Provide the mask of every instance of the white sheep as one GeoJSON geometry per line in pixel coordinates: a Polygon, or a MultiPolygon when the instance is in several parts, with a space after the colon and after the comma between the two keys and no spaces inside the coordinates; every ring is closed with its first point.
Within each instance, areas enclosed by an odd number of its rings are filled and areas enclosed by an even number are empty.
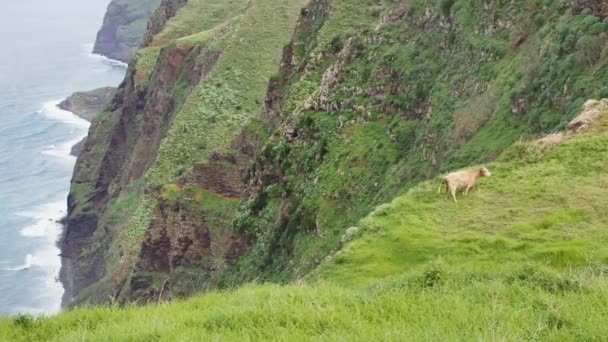
{"type": "Polygon", "coordinates": [[[469,190],[474,187],[479,177],[490,177],[491,175],[490,171],[485,167],[478,169],[457,171],[449,174],[443,178],[442,182],[439,187],[438,192],[441,192],[441,187],[444,183],[446,187],[446,193],[451,193],[453,198],[454,202],[457,202],[456,196],[456,192],[460,189],[465,189],[464,194],[468,195],[469,190]]]}

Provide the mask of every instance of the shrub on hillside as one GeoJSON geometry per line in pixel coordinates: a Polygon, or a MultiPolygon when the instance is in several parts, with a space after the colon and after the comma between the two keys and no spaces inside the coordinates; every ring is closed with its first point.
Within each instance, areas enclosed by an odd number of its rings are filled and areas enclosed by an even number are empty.
{"type": "Polygon", "coordinates": [[[608,42],[608,37],[604,34],[597,36],[584,36],[577,41],[576,46],[576,53],[575,58],[578,63],[590,66],[594,65],[600,58],[605,47],[608,42]]]}

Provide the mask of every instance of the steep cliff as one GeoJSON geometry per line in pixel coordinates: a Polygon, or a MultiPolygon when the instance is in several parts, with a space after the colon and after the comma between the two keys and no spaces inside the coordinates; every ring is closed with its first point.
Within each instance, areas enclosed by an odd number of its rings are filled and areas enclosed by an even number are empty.
{"type": "Polygon", "coordinates": [[[153,12],[160,4],[161,0],[112,0],[108,6],[101,29],[98,33],[93,52],[117,60],[124,62],[129,62],[141,44],[146,30],[146,24],[153,12]]]}
{"type": "MultiPolygon", "coordinates": [[[[95,116],[104,111],[111,102],[116,92],[116,88],[110,87],[105,87],[83,92],[76,92],[63,101],[58,104],[58,107],[64,110],[69,111],[78,116],[90,122],[95,116]]],[[[87,138],[86,137],[71,148],[71,155],[78,156],[82,151],[87,138]]]]}
{"type": "Polygon", "coordinates": [[[603,77],[608,67],[606,10],[601,1],[508,2],[472,0],[405,1],[328,0],[300,1],[193,1],[165,0],[152,17],[143,48],[138,51],[110,110],[95,119],[84,151],[77,163],[71,192],[69,222],[63,247],[66,302],[145,301],[180,297],[211,288],[237,285],[254,280],[289,281],[302,278],[340,247],[343,234],[378,205],[406,192],[414,185],[441,172],[491,160],[518,140],[562,129],[587,98],[608,96],[603,77]]]}
{"type": "MultiPolygon", "coordinates": [[[[263,100],[268,80],[277,68],[283,47],[289,40],[303,1],[234,1],[226,4],[223,0],[193,1],[165,0],[152,17],[145,40],[147,45],[136,54],[109,110],[97,116],[93,122],[86,145],[76,164],[69,201],[68,223],[62,246],[64,259],[62,277],[66,288],[65,303],[85,301],[102,302],[115,298],[122,300],[149,299],[163,291],[165,273],[176,277],[164,290],[168,296],[192,293],[207,283],[209,274],[240,254],[245,242],[232,232],[231,214],[236,208],[241,185],[237,168],[244,168],[244,158],[235,158],[218,150],[229,152],[231,142],[250,118],[256,115],[263,100]],[[183,188],[178,184],[186,179],[196,183],[183,188]]],[[[238,148],[252,154],[246,143],[238,148]]]]}

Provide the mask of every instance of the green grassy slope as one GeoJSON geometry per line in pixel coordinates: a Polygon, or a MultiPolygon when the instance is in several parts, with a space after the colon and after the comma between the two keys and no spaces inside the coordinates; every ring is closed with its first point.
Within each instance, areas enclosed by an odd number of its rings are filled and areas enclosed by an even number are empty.
{"type": "Polygon", "coordinates": [[[329,2],[330,13],[320,29],[309,34],[296,34],[297,47],[287,61],[296,63],[293,74],[276,75],[276,79],[287,78],[288,82],[276,91],[284,94],[277,106],[283,118],[264,145],[251,169],[252,183],[261,186],[249,192],[236,216],[236,228],[251,237],[254,243],[247,253],[223,278],[227,285],[260,278],[273,281],[290,281],[306,274],[323,260],[339,242],[345,227],[354,225],[374,207],[408,191],[412,186],[441,172],[493,160],[516,141],[560,130],[574,116],[587,98],[608,96],[604,74],[608,69],[608,24],[603,13],[580,9],[584,1],[491,1],[473,0],[451,1],[396,1],[334,0],[329,2]]]}
{"type": "MultiPolygon", "coordinates": [[[[608,218],[606,214],[608,181],[608,136],[585,135],[574,138],[557,147],[547,147],[545,151],[535,143],[518,143],[490,166],[493,177],[480,179],[479,189],[456,204],[445,197],[437,195],[437,182],[424,183],[391,203],[377,207],[371,215],[361,221],[361,237],[346,246],[332,261],[311,276],[332,280],[342,285],[365,284],[403,271],[404,264],[410,269],[424,270],[435,263],[444,275],[462,278],[480,279],[507,276],[533,276],[538,272],[549,270],[567,275],[587,272],[608,262],[608,218]]],[[[578,286],[576,279],[557,278],[564,287],[578,286]]]]}
{"type": "Polygon", "coordinates": [[[608,248],[608,216],[605,211],[608,199],[608,112],[603,119],[585,133],[575,135],[558,145],[541,145],[537,142],[517,143],[489,167],[494,177],[481,180],[477,189],[457,204],[437,193],[438,182],[427,182],[413,188],[405,195],[377,208],[359,224],[360,233],[310,275],[293,285],[251,285],[232,291],[208,294],[186,301],[132,308],[82,308],[50,318],[34,319],[25,316],[0,322],[0,340],[170,340],[193,341],[205,338],[227,340],[368,340],[372,339],[445,340],[529,340],[602,340],[608,333],[608,248]]]}
{"type": "MultiPolygon", "coordinates": [[[[192,92],[177,115],[160,147],[157,157],[147,176],[151,186],[161,186],[171,183],[196,163],[204,162],[213,151],[225,149],[230,140],[235,137],[246,122],[258,112],[265,94],[269,78],[276,69],[281,57],[282,48],[289,39],[300,8],[306,4],[304,0],[279,2],[263,0],[251,2],[246,14],[232,20],[229,25],[231,29],[224,38],[210,41],[208,49],[222,51],[222,55],[214,69],[192,92]]],[[[186,14],[187,6],[180,13],[186,14]]],[[[187,22],[187,18],[175,17],[187,22]]],[[[170,24],[179,21],[174,19],[170,24]]],[[[171,25],[167,30],[171,32],[171,25]]]]}

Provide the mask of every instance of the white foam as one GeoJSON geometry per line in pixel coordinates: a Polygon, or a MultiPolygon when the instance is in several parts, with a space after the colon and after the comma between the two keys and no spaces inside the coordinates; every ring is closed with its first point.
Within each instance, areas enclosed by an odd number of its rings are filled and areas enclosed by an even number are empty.
{"type": "Polygon", "coordinates": [[[87,54],[92,54],[92,52],[94,48],[94,44],[92,41],[91,43],[87,43],[82,45],[83,51],[87,54]]]}
{"type": "MultiPolygon", "coordinates": [[[[22,236],[34,238],[48,238],[55,241],[61,232],[62,230],[62,226],[58,221],[66,215],[67,205],[65,201],[59,201],[52,203],[46,204],[38,208],[34,211],[25,211],[17,213],[19,216],[31,218],[35,220],[33,224],[22,229],[20,232],[22,236]]],[[[67,198],[67,193],[65,197],[67,198]]]]}
{"type": "MultiPolygon", "coordinates": [[[[20,230],[20,234],[25,237],[36,241],[36,250],[24,251],[23,264],[10,267],[0,268],[4,271],[25,271],[36,267],[36,272],[43,270],[46,286],[44,297],[55,299],[51,305],[41,309],[25,307],[18,311],[23,312],[43,312],[47,314],[52,314],[60,311],[61,298],[64,292],[63,286],[59,280],[61,265],[60,250],[57,244],[64,227],[58,221],[67,215],[67,200],[63,200],[46,204],[40,207],[17,213],[20,216],[30,218],[31,224],[20,230]]],[[[64,131],[69,134],[68,141],[47,146],[40,152],[47,155],[56,157],[74,164],[75,158],[70,153],[73,146],[80,141],[88,134],[89,122],[68,111],[63,110],[57,106],[63,100],[55,100],[43,103],[42,108],[35,113],[51,120],[63,123],[70,126],[64,131]]],[[[125,63],[92,53],[93,44],[84,44],[83,49],[86,56],[99,60],[104,64],[112,68],[118,67],[125,68],[129,65],[125,63]]],[[[67,198],[67,193],[59,194],[58,198],[67,198]]]]}
{"type": "MultiPolygon", "coordinates": [[[[47,292],[51,298],[62,298],[64,290],[63,285],[58,281],[61,265],[60,252],[57,243],[62,233],[63,227],[58,221],[66,215],[67,209],[67,202],[63,200],[43,205],[33,210],[20,212],[16,215],[33,219],[33,223],[20,231],[21,235],[30,238],[45,241],[45,243],[39,244],[43,247],[27,254],[23,265],[16,266],[5,270],[19,271],[23,271],[33,267],[40,267],[47,274],[46,278],[47,292]]],[[[51,308],[45,309],[46,313],[57,313],[60,309],[60,302],[58,299],[51,308]]],[[[62,196],[62,198],[67,198],[67,193],[62,196]]]]}
{"type": "MultiPolygon", "coordinates": [[[[42,269],[45,275],[44,279],[46,286],[45,297],[57,299],[44,309],[45,314],[51,314],[59,312],[61,308],[61,299],[65,290],[59,279],[61,266],[60,249],[56,246],[64,227],[58,221],[67,215],[67,193],[59,194],[58,198],[63,198],[63,200],[46,204],[34,209],[17,213],[19,216],[31,218],[32,223],[19,231],[22,236],[39,241],[40,248],[27,254],[23,265],[3,269],[10,271],[23,271],[35,267],[42,269]]],[[[65,129],[67,133],[69,129],[69,140],[65,142],[48,146],[41,151],[42,154],[52,156],[73,166],[76,160],[71,154],[72,147],[87,135],[90,123],[74,114],[57,107],[61,100],[55,100],[43,103],[42,107],[37,113],[51,120],[71,126],[65,129]]]]}
{"type": "Polygon", "coordinates": [[[109,58],[105,56],[93,53],[94,47],[94,43],[88,43],[83,45],[83,49],[89,58],[96,59],[108,64],[112,66],[116,66],[124,68],[128,68],[128,64],[120,61],[109,58]]]}
{"type": "Polygon", "coordinates": [[[44,149],[41,153],[47,155],[60,158],[68,159],[71,161],[75,161],[76,157],[71,154],[72,147],[81,141],[84,136],[58,145],[51,145],[44,149]]]}
{"type": "Polygon", "coordinates": [[[49,119],[76,126],[78,128],[82,130],[87,131],[90,125],[88,121],[76,115],[69,111],[63,110],[57,106],[64,100],[54,100],[43,103],[41,113],[49,119]]]}
{"type": "Polygon", "coordinates": [[[20,271],[29,269],[32,265],[33,258],[32,254],[30,254],[28,253],[25,258],[24,264],[17,266],[13,267],[9,267],[3,268],[0,270],[9,271],[20,271]]]}
{"type": "Polygon", "coordinates": [[[70,131],[70,135],[76,135],[75,137],[65,142],[58,145],[53,144],[46,147],[41,153],[52,156],[64,159],[70,162],[75,162],[75,157],[71,155],[71,151],[72,147],[82,140],[87,135],[90,124],[87,120],[83,119],[68,111],[62,109],[57,106],[62,100],[47,101],[43,104],[40,113],[49,119],[74,126],[70,131]]]}

